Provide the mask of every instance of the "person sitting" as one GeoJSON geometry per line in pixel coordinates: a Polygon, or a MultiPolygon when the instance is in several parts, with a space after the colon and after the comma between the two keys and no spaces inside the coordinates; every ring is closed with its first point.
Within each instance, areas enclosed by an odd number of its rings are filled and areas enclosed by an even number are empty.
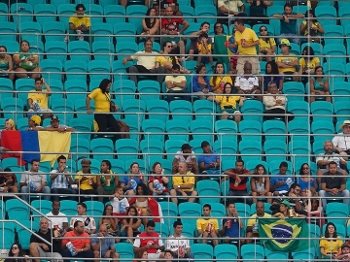
{"type": "Polygon", "coordinates": [[[258,225],[258,219],[261,218],[270,218],[271,216],[270,214],[265,212],[265,206],[264,202],[259,200],[256,204],[255,209],[256,207],[256,213],[255,213],[252,215],[250,217],[247,224],[246,233],[246,238],[245,242],[246,244],[250,244],[254,242],[253,238],[259,238],[258,225]]]}
{"type": "Polygon", "coordinates": [[[332,102],[332,97],[328,96],[330,95],[329,88],[329,78],[325,76],[324,75],[323,67],[321,66],[316,66],[314,72],[316,76],[311,77],[309,82],[310,94],[310,103],[311,103],[320,98],[325,98],[327,102],[332,102]]]}
{"type": "Polygon", "coordinates": [[[121,228],[120,227],[120,232],[127,237],[126,241],[132,244],[133,244],[134,240],[135,237],[140,234],[139,230],[142,222],[138,214],[137,210],[134,206],[130,206],[127,210],[127,217],[123,218],[122,223],[123,224],[121,228]]]}
{"type": "Polygon", "coordinates": [[[178,0],[154,0],[153,3],[153,7],[157,8],[158,10],[157,16],[158,15],[165,15],[166,8],[171,7],[172,7],[174,15],[177,16],[181,16],[182,14],[182,13],[179,9],[179,5],[178,0]],[[160,9],[160,13],[159,11],[160,9]]]}
{"type": "Polygon", "coordinates": [[[7,193],[18,193],[18,184],[17,179],[15,174],[13,174],[11,169],[7,167],[3,171],[0,167],[0,192],[7,193]]]}
{"type": "Polygon", "coordinates": [[[333,145],[334,147],[339,153],[343,158],[346,162],[347,161],[350,155],[350,120],[344,120],[344,121],[339,127],[343,132],[336,135],[335,136],[332,140],[333,145]]]}
{"type": "Polygon", "coordinates": [[[224,92],[224,88],[226,83],[230,83],[232,86],[232,79],[229,75],[225,75],[224,64],[223,62],[218,61],[215,66],[214,71],[214,75],[211,77],[210,82],[211,90],[216,94],[220,94],[224,92]]]}
{"type": "Polygon", "coordinates": [[[28,120],[28,128],[27,130],[44,131],[44,127],[43,127],[39,124],[41,124],[41,117],[37,115],[32,115],[28,120]]]}
{"type": "Polygon", "coordinates": [[[83,224],[85,233],[90,234],[94,234],[96,231],[96,225],[95,221],[93,217],[89,217],[86,213],[87,207],[85,203],[78,203],[77,206],[77,214],[76,216],[71,218],[70,223],[70,230],[74,230],[75,231],[77,226],[76,223],[77,222],[82,222],[83,224]]]}
{"type": "MultiPolygon", "coordinates": [[[[197,47],[199,43],[198,42],[198,38],[202,33],[206,33],[208,34],[210,29],[210,25],[209,23],[205,21],[206,22],[202,22],[198,31],[194,31],[189,37],[190,41],[190,47],[188,52],[189,56],[188,56],[187,60],[194,60],[194,54],[198,54],[198,49],[197,47]]],[[[211,38],[209,38],[208,41],[209,44],[212,44],[211,38]]]]}
{"type": "MultiPolygon", "coordinates": [[[[109,234],[115,237],[118,230],[118,218],[112,217],[114,215],[113,212],[113,206],[110,204],[106,204],[102,216],[99,221],[98,224],[98,228],[100,229],[102,225],[106,226],[107,232],[109,234]]],[[[119,242],[119,239],[117,239],[115,240],[119,242]]]]}
{"type": "Polygon", "coordinates": [[[106,225],[102,223],[99,227],[99,230],[97,234],[93,234],[90,236],[91,240],[91,245],[93,252],[94,258],[97,259],[95,262],[101,261],[102,258],[112,259],[108,261],[112,261],[115,262],[119,261],[119,255],[116,251],[115,245],[115,241],[112,236],[109,232],[106,225]]]}
{"type": "Polygon", "coordinates": [[[60,211],[60,201],[56,200],[53,200],[52,203],[52,211],[48,213],[45,215],[50,221],[50,228],[54,231],[56,229],[60,236],[63,236],[65,233],[69,231],[68,220],[67,215],[61,212],[60,211]]]}
{"type": "Polygon", "coordinates": [[[88,195],[97,195],[98,193],[96,189],[96,175],[93,175],[90,168],[91,162],[89,159],[83,159],[81,162],[82,170],[78,171],[76,176],[75,177],[75,183],[78,184],[78,190],[79,194],[84,196],[84,197],[88,195]]]}
{"type": "Polygon", "coordinates": [[[185,94],[186,95],[179,95],[182,93],[188,93],[187,88],[186,90],[187,82],[186,77],[182,75],[180,75],[180,67],[177,63],[172,66],[172,74],[165,77],[165,83],[167,91],[166,92],[166,101],[169,103],[174,100],[175,96],[187,101],[189,100],[189,96],[185,94]]]}
{"type": "Polygon", "coordinates": [[[35,90],[31,90],[29,94],[28,95],[27,101],[29,109],[28,112],[30,116],[34,114],[39,114],[44,119],[49,117],[52,116],[52,112],[53,111],[48,108],[48,97],[51,96],[51,92],[52,92],[50,87],[43,78],[36,78],[35,81],[35,90]],[[46,89],[47,90],[43,90],[42,86],[45,85],[46,89]]]}
{"type": "MultiPolygon", "coordinates": [[[[249,62],[245,62],[243,70],[244,70],[244,74],[240,76],[237,76],[235,80],[235,86],[237,93],[238,94],[242,94],[247,95],[246,98],[251,98],[253,94],[261,94],[261,90],[259,88],[259,81],[257,77],[252,75],[252,66],[249,62]]],[[[261,96],[257,96],[256,99],[260,101],[262,100],[261,96]]]]}
{"type": "Polygon", "coordinates": [[[218,21],[222,24],[229,24],[227,25],[233,24],[234,20],[235,20],[234,17],[244,17],[248,16],[245,13],[245,7],[243,2],[239,0],[240,1],[231,1],[219,0],[218,3],[218,16],[223,18],[219,18],[218,21]]]}
{"type": "Polygon", "coordinates": [[[300,168],[299,173],[299,177],[297,177],[296,182],[300,185],[301,191],[301,195],[304,196],[306,195],[306,190],[312,188],[310,187],[318,188],[317,180],[313,178],[311,172],[310,167],[307,163],[303,163],[300,168]]]}
{"type": "Polygon", "coordinates": [[[203,154],[199,156],[198,161],[199,168],[202,174],[209,175],[207,176],[203,176],[204,179],[208,178],[216,180],[219,180],[220,178],[219,176],[214,176],[216,175],[221,175],[221,163],[219,155],[213,150],[212,151],[209,142],[205,141],[204,140],[201,144],[201,149],[203,150],[203,154]]]}
{"type": "Polygon", "coordinates": [[[126,197],[123,196],[123,188],[120,186],[116,186],[114,190],[114,194],[110,198],[110,202],[113,208],[113,216],[121,216],[125,215],[129,206],[129,203],[126,197]]]}
{"type": "Polygon", "coordinates": [[[190,144],[183,144],[181,148],[181,151],[177,151],[173,160],[172,165],[172,174],[175,174],[178,170],[179,162],[184,161],[182,162],[186,162],[186,165],[188,169],[187,171],[191,171],[192,173],[197,174],[199,173],[199,169],[197,163],[195,154],[190,144]]]}
{"type": "Polygon", "coordinates": [[[329,222],[328,224],[327,222],[325,233],[322,237],[319,244],[320,250],[321,256],[322,254],[322,259],[331,260],[335,259],[335,256],[340,253],[343,242],[340,237],[337,233],[335,224],[331,222],[329,222]]]}
{"type": "MultiPolygon", "coordinates": [[[[225,237],[224,242],[225,243],[229,243],[233,240],[238,240],[240,236],[240,230],[245,227],[235,207],[235,203],[228,203],[227,207],[226,208],[227,212],[227,216],[222,220],[221,235],[225,237]]],[[[244,244],[244,240],[240,240],[240,244],[244,244]]]]}
{"type": "Polygon", "coordinates": [[[180,73],[186,74],[190,74],[192,72],[181,66],[180,59],[175,55],[176,51],[172,49],[173,47],[172,39],[167,39],[170,41],[164,41],[164,39],[162,39],[163,53],[160,55],[156,57],[156,62],[155,66],[156,68],[160,66],[164,67],[165,71],[165,73],[171,73],[173,65],[177,64],[180,68],[180,73]]]}
{"type": "Polygon", "coordinates": [[[13,60],[11,55],[9,54],[7,54],[7,48],[4,46],[0,46],[0,78],[8,78],[13,81],[15,76],[13,73],[13,60]]]}
{"type": "Polygon", "coordinates": [[[320,66],[320,62],[319,58],[314,55],[314,52],[311,46],[305,46],[302,52],[303,56],[303,57],[300,58],[299,63],[299,74],[302,75],[308,75],[302,77],[302,82],[304,85],[309,82],[310,78],[311,78],[310,75],[314,75],[315,73],[315,67],[320,66]]]}
{"type": "Polygon", "coordinates": [[[258,199],[266,199],[267,203],[272,203],[272,197],[271,199],[272,194],[270,191],[270,179],[267,175],[267,172],[265,168],[262,164],[258,164],[255,168],[252,174],[257,176],[252,176],[250,181],[251,189],[251,194],[254,198],[253,197],[253,202],[256,203],[258,202],[258,199]],[[268,197],[267,199],[264,197],[268,197]]]}
{"type": "Polygon", "coordinates": [[[20,52],[14,54],[13,57],[13,61],[15,66],[16,78],[31,78],[35,79],[40,78],[41,69],[38,65],[39,63],[39,59],[38,55],[30,52],[30,45],[28,41],[24,40],[20,42],[20,52]]]}
{"type": "Polygon", "coordinates": [[[283,77],[279,75],[279,72],[278,67],[275,61],[270,61],[266,63],[265,70],[265,75],[261,78],[262,80],[263,93],[266,94],[268,93],[268,85],[270,82],[274,82],[277,86],[278,92],[281,93],[283,88],[283,81],[284,81],[283,77]]]}
{"type": "Polygon", "coordinates": [[[104,198],[100,196],[104,195],[109,195],[114,193],[115,186],[116,187],[119,183],[119,178],[116,174],[116,173],[111,170],[112,169],[112,165],[110,161],[108,160],[102,160],[100,170],[100,174],[102,175],[98,175],[96,179],[97,189],[98,195],[99,193],[99,198],[98,198],[100,202],[103,202],[104,198]]]}
{"type": "Polygon", "coordinates": [[[268,37],[268,31],[266,26],[261,26],[259,30],[260,31],[259,44],[259,60],[262,61],[264,57],[267,62],[272,61],[272,56],[274,56],[275,55],[276,43],[273,37],[268,37]]]}
{"type": "Polygon", "coordinates": [[[203,205],[203,217],[196,220],[196,226],[199,237],[200,238],[202,243],[207,243],[207,239],[210,237],[214,239],[212,241],[213,243],[214,247],[215,246],[219,244],[217,237],[218,239],[219,233],[219,226],[218,219],[216,218],[212,218],[211,215],[211,205],[207,204],[203,205]]]}
{"type": "Polygon", "coordinates": [[[207,33],[201,33],[198,38],[198,42],[197,49],[198,53],[197,62],[197,66],[201,64],[207,64],[209,61],[211,66],[214,70],[212,51],[212,43],[211,45],[208,41],[209,38],[207,33]]]}
{"type": "MultiPolygon", "coordinates": [[[[279,73],[283,75],[293,75],[293,80],[295,81],[299,81],[298,72],[297,73],[296,68],[298,65],[298,59],[295,55],[290,53],[291,46],[289,40],[287,39],[282,39],[279,46],[281,49],[281,54],[278,55],[275,60],[276,64],[278,65],[279,73]]],[[[286,81],[286,76],[284,78],[286,81]]]]}
{"type": "Polygon", "coordinates": [[[51,118],[50,125],[49,125],[45,127],[45,131],[56,131],[61,133],[68,132],[75,132],[75,129],[66,125],[60,123],[58,116],[54,115],[52,115],[51,118]]]}
{"type": "Polygon", "coordinates": [[[201,100],[205,99],[212,100],[213,98],[214,93],[211,92],[211,88],[208,77],[206,75],[206,69],[205,65],[201,64],[196,66],[196,74],[198,74],[194,76],[192,80],[192,89],[193,93],[191,94],[198,96],[201,100]]]}
{"type": "Polygon", "coordinates": [[[75,8],[76,10],[76,14],[70,17],[69,20],[69,35],[70,33],[69,41],[79,40],[80,41],[89,41],[90,37],[84,36],[84,34],[88,34],[90,33],[91,23],[89,15],[88,17],[84,12],[86,7],[82,4],[78,4],[75,8]]]}
{"type": "Polygon", "coordinates": [[[350,245],[348,243],[344,243],[341,247],[341,252],[335,255],[334,254],[334,259],[341,261],[349,261],[350,259],[350,245]]]}
{"type": "Polygon", "coordinates": [[[317,225],[318,224],[321,229],[325,223],[325,219],[323,214],[323,210],[322,201],[319,195],[314,187],[309,187],[311,188],[307,189],[305,195],[310,198],[304,199],[304,208],[307,214],[308,218],[308,224],[313,224],[315,220],[317,225]]]}
{"type": "Polygon", "coordinates": [[[290,204],[287,200],[283,200],[280,204],[279,209],[279,211],[273,214],[272,217],[276,217],[280,219],[283,219],[297,217],[299,216],[299,214],[295,212],[296,211],[292,208],[291,208],[290,204]]]}
{"type": "Polygon", "coordinates": [[[305,12],[305,16],[306,20],[302,21],[301,25],[299,30],[300,34],[306,36],[305,40],[308,42],[313,42],[320,43],[321,41],[321,35],[324,34],[324,29],[321,24],[315,17],[314,10],[310,9],[305,12]]]}
{"type": "Polygon", "coordinates": [[[127,195],[135,195],[136,193],[137,186],[143,183],[143,174],[140,170],[139,168],[139,164],[136,162],[132,162],[129,169],[129,174],[126,175],[121,182],[121,186],[126,194],[127,195]]]}
{"type": "Polygon", "coordinates": [[[174,13],[173,7],[169,6],[165,9],[165,11],[163,15],[164,17],[161,18],[161,30],[162,34],[165,34],[168,26],[173,25],[175,26],[175,28],[179,35],[182,35],[185,31],[190,25],[190,23],[186,20],[184,18],[178,17],[172,17],[175,16],[174,13]],[[180,30],[180,25],[182,25],[181,29],[180,30]]]}
{"type": "Polygon", "coordinates": [[[169,182],[168,176],[164,175],[164,170],[160,162],[155,162],[152,167],[152,174],[149,176],[148,185],[150,192],[154,194],[152,195],[160,197],[165,195],[169,195],[169,190],[167,186],[169,182]]]}
{"type": "Polygon", "coordinates": [[[256,24],[268,24],[269,22],[268,18],[267,20],[266,11],[267,7],[272,6],[274,1],[272,0],[246,0],[246,1],[250,6],[250,10],[249,17],[253,18],[249,20],[248,21],[247,23],[252,27],[256,24]]]}
{"type": "Polygon", "coordinates": [[[154,42],[154,38],[155,39],[153,35],[158,35],[159,33],[160,26],[160,22],[158,18],[154,17],[156,16],[156,9],[153,7],[152,7],[148,9],[146,13],[146,16],[142,21],[143,32],[141,34],[143,39],[149,39],[153,42],[154,42]]]}
{"type": "Polygon", "coordinates": [[[169,24],[166,29],[164,36],[162,37],[161,38],[162,43],[167,42],[171,42],[172,45],[170,53],[179,56],[179,55],[183,56],[177,59],[180,60],[182,62],[184,61],[184,57],[183,57],[186,51],[185,42],[185,38],[181,37],[178,33],[175,25],[173,24],[169,24]]]}
{"type": "Polygon", "coordinates": [[[8,253],[8,258],[5,259],[4,262],[31,262],[31,261],[30,257],[26,254],[20,243],[14,242],[11,246],[8,253]]]}

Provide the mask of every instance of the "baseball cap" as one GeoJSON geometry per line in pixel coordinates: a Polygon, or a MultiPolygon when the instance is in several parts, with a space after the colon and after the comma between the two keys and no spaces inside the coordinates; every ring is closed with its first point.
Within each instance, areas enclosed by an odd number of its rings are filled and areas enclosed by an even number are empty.
{"type": "Polygon", "coordinates": [[[291,207],[289,202],[287,200],[283,200],[280,204],[284,204],[289,210],[290,208],[291,207]]]}
{"type": "Polygon", "coordinates": [[[344,247],[346,247],[350,248],[350,245],[348,243],[344,243],[341,247],[342,250],[344,247]]]}
{"type": "Polygon", "coordinates": [[[55,121],[53,120],[59,121],[59,119],[56,115],[52,115],[51,117],[51,121],[55,121]]]}
{"type": "Polygon", "coordinates": [[[287,39],[282,39],[280,42],[279,47],[283,46],[281,45],[286,45],[287,46],[291,49],[290,41],[287,39]]]}

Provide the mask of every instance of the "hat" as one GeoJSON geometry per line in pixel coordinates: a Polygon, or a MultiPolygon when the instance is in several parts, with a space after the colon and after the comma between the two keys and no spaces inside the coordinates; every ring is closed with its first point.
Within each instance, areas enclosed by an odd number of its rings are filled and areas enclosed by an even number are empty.
{"type": "Polygon", "coordinates": [[[30,119],[31,120],[35,123],[33,124],[40,125],[41,123],[41,117],[37,115],[33,115],[30,119]]]}
{"type": "Polygon", "coordinates": [[[284,204],[289,210],[290,208],[291,207],[289,202],[287,200],[283,200],[280,204],[284,204]]]}
{"type": "Polygon", "coordinates": [[[342,250],[345,246],[346,247],[350,248],[350,245],[346,243],[344,243],[341,247],[342,250]]]}
{"type": "Polygon", "coordinates": [[[285,45],[289,47],[290,50],[291,48],[290,41],[287,39],[282,39],[280,42],[279,47],[281,48],[282,45],[285,45]]]}
{"type": "Polygon", "coordinates": [[[190,144],[183,144],[181,148],[183,150],[181,151],[188,150],[186,149],[192,150],[192,148],[190,144]]]}
{"type": "Polygon", "coordinates": [[[343,124],[340,125],[340,129],[343,129],[344,126],[349,125],[350,125],[350,120],[344,120],[343,124]]]}
{"type": "Polygon", "coordinates": [[[56,115],[52,115],[51,117],[51,121],[55,120],[59,121],[59,119],[56,115]]]}

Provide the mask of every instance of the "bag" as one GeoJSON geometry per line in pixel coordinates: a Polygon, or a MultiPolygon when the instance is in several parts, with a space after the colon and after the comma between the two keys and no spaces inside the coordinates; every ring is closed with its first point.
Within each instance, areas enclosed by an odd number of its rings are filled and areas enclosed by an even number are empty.
{"type": "Polygon", "coordinates": [[[128,132],[130,131],[130,127],[124,122],[119,120],[116,120],[119,126],[120,130],[126,130],[124,131],[128,132]]]}
{"type": "Polygon", "coordinates": [[[37,64],[25,62],[21,62],[19,65],[19,67],[20,67],[26,70],[32,70],[36,68],[37,66],[37,64]]]}

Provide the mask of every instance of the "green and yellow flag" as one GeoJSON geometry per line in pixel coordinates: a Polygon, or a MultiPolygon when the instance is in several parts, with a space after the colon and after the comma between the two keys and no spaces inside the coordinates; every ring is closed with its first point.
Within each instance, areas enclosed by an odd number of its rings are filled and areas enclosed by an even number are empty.
{"type": "Polygon", "coordinates": [[[272,218],[261,218],[258,222],[258,229],[260,238],[266,238],[261,240],[265,247],[272,251],[291,252],[299,251],[307,249],[309,247],[308,240],[304,239],[299,240],[296,238],[307,238],[309,234],[307,225],[305,219],[292,218],[284,220],[280,219],[272,218]]]}

